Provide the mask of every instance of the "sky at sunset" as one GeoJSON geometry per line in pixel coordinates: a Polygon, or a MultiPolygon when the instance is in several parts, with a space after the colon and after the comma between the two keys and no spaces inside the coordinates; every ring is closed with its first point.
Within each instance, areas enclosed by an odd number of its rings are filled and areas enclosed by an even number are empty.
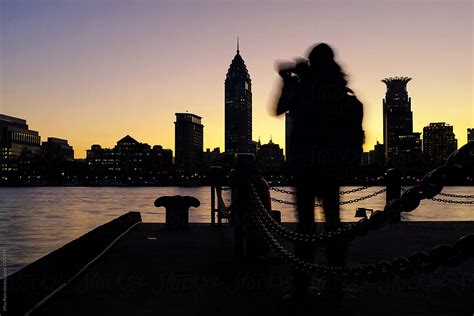
{"type": "Polygon", "coordinates": [[[384,0],[364,1],[167,1],[135,0],[0,0],[0,113],[26,119],[31,129],[39,131],[43,141],[48,137],[66,138],[74,147],[76,158],[82,158],[93,143],[112,148],[117,140],[128,134],[139,141],[174,149],[174,113],[188,111],[203,117],[205,148],[224,147],[224,78],[236,49],[236,37],[240,36],[240,50],[252,80],[253,104],[253,139],[266,142],[272,137],[274,142],[284,145],[284,118],[272,116],[271,109],[278,89],[279,79],[274,67],[276,62],[304,56],[308,48],[317,42],[326,42],[335,49],[337,60],[349,77],[349,85],[364,103],[366,140],[365,150],[370,150],[378,139],[382,143],[382,101],[386,90],[381,78],[393,76],[407,76],[413,78],[408,87],[414,114],[414,131],[422,132],[423,127],[431,122],[446,122],[453,125],[459,146],[466,142],[466,129],[474,126],[473,81],[473,1],[384,0]]]}

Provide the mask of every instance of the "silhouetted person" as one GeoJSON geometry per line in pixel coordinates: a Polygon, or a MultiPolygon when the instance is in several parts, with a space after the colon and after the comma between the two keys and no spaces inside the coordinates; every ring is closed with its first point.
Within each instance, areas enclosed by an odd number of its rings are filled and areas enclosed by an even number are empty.
{"type": "MultiPolygon", "coordinates": [[[[326,44],[322,43],[312,47],[307,60],[300,60],[293,64],[280,65],[279,73],[283,80],[283,88],[275,111],[279,115],[289,111],[293,118],[293,128],[290,134],[288,154],[290,169],[295,180],[297,196],[297,213],[298,219],[297,232],[309,234],[315,233],[314,214],[315,197],[322,201],[325,217],[325,231],[329,232],[340,228],[339,205],[340,177],[360,162],[364,133],[362,129],[363,106],[348,88],[345,74],[334,60],[333,50],[326,44]]],[[[327,259],[329,265],[345,265],[347,248],[345,243],[335,242],[327,246],[327,259]]],[[[295,270],[294,290],[289,295],[295,298],[302,298],[310,281],[310,276],[295,270]]],[[[314,262],[316,248],[310,245],[296,243],[295,252],[298,257],[310,262],[314,262]]],[[[342,284],[335,279],[326,289],[326,293],[342,298],[342,284]]]]}

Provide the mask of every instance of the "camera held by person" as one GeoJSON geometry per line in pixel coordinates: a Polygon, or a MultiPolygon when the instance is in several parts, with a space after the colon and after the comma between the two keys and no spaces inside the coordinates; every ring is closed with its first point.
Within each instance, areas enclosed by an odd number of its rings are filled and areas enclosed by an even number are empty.
{"type": "Polygon", "coordinates": [[[309,61],[305,59],[301,58],[299,58],[294,62],[290,62],[280,63],[278,66],[278,72],[280,76],[284,79],[289,79],[293,77],[296,77],[296,79],[300,79],[310,72],[310,70],[309,61]]]}

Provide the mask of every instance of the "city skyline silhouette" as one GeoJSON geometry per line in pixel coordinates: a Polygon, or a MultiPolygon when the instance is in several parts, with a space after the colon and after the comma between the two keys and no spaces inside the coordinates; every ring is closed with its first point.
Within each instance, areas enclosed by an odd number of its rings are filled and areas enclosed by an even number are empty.
{"type": "Polygon", "coordinates": [[[268,112],[278,89],[278,75],[274,68],[275,63],[304,55],[304,49],[315,42],[326,41],[336,49],[336,58],[347,70],[349,83],[365,105],[364,129],[366,133],[365,151],[371,150],[377,141],[382,142],[382,102],[386,89],[380,79],[392,76],[408,76],[414,78],[409,87],[414,115],[414,130],[419,132],[431,122],[446,122],[452,125],[461,147],[466,141],[466,129],[472,126],[472,87],[469,28],[470,18],[469,3],[463,2],[430,4],[382,3],[376,6],[342,4],[332,5],[320,3],[295,6],[291,4],[230,5],[215,7],[211,18],[207,6],[152,3],[123,3],[113,8],[99,1],[81,5],[62,2],[53,5],[44,3],[34,4],[5,2],[2,12],[4,27],[1,32],[4,45],[2,57],[2,113],[26,119],[31,127],[45,137],[66,138],[74,147],[77,158],[84,158],[86,150],[94,143],[109,147],[127,133],[148,144],[159,144],[174,151],[173,113],[188,111],[203,117],[205,128],[204,148],[224,147],[224,84],[225,74],[235,53],[235,38],[240,35],[240,50],[252,78],[253,110],[253,140],[261,139],[264,143],[271,138],[284,148],[284,120],[271,117],[268,112]],[[311,13],[322,11],[329,15],[337,12],[346,21],[340,26],[324,18],[312,23],[311,13]],[[355,12],[367,12],[367,20],[359,24],[355,12]],[[283,27],[278,22],[286,16],[295,22],[283,27]],[[268,16],[257,21],[249,18],[265,11],[268,16]],[[438,44],[437,34],[447,35],[438,44]],[[404,24],[394,17],[404,15],[404,24]],[[215,30],[212,25],[220,25],[220,30],[215,30]]]}

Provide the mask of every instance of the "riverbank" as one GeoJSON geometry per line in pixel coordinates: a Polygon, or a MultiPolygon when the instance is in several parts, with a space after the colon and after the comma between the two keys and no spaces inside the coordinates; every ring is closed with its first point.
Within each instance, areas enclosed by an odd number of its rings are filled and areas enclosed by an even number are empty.
{"type": "MultiPolygon", "coordinates": [[[[228,224],[216,229],[207,224],[191,224],[189,232],[171,232],[164,229],[163,224],[151,223],[141,223],[134,227],[75,280],[38,309],[38,315],[158,315],[243,315],[251,312],[263,315],[281,315],[294,314],[292,307],[280,300],[291,283],[291,269],[273,253],[255,263],[237,260],[233,252],[233,229],[228,224]]],[[[337,309],[340,315],[470,315],[474,309],[474,259],[455,267],[439,268],[432,273],[420,274],[410,278],[396,278],[389,282],[350,284],[346,285],[348,296],[337,309]]],[[[453,244],[459,236],[474,232],[474,222],[405,222],[392,226],[388,226],[352,242],[349,254],[349,262],[354,265],[392,259],[398,256],[406,256],[415,251],[425,251],[441,243],[453,244]]],[[[29,278],[21,280],[22,287],[15,287],[15,273],[8,282],[10,288],[29,288],[43,285],[34,276],[55,279],[55,272],[40,269],[28,273],[29,278]]],[[[319,313],[324,304],[315,302],[306,306],[312,314],[319,313]]],[[[21,292],[10,290],[7,297],[11,308],[21,292]]],[[[318,253],[318,262],[325,263],[324,250],[318,253]]],[[[293,229],[295,224],[284,224],[293,229]]],[[[50,262],[56,264],[57,258],[50,262]]]]}

